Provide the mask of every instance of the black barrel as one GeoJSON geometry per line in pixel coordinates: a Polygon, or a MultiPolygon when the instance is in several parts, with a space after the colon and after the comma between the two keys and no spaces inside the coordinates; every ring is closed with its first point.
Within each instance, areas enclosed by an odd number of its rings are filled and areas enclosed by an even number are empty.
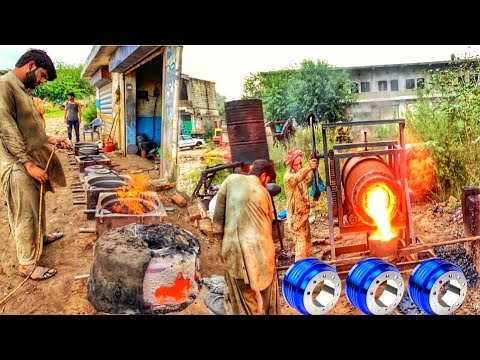
{"type": "Polygon", "coordinates": [[[251,99],[247,100],[240,100],[225,102],[225,112],[229,144],[233,162],[243,162],[250,163],[258,159],[265,159],[270,160],[269,155],[267,139],[265,129],[262,101],[258,99],[251,99]]]}

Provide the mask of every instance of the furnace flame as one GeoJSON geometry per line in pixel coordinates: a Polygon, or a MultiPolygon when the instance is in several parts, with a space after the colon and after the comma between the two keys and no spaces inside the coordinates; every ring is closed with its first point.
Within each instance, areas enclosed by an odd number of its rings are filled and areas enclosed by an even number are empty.
{"type": "Polygon", "coordinates": [[[148,180],[147,176],[143,174],[132,174],[130,179],[125,180],[126,185],[117,190],[117,194],[119,202],[114,204],[109,210],[114,213],[129,214],[143,214],[148,213],[154,210],[153,204],[156,201],[151,197],[144,194],[148,180]],[[148,200],[148,202],[137,201],[140,199],[148,200]]]}
{"type": "Polygon", "coordinates": [[[377,229],[373,235],[369,238],[372,240],[378,240],[387,242],[398,235],[391,232],[391,215],[388,209],[389,209],[388,203],[389,199],[388,193],[383,189],[379,187],[376,187],[371,190],[369,190],[366,197],[367,201],[365,211],[374,221],[377,227],[377,229]]]}

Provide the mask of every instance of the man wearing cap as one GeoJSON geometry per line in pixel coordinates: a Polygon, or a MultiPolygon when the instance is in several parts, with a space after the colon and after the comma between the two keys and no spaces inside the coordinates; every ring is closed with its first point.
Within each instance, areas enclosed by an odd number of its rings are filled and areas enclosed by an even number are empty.
{"type": "Polygon", "coordinates": [[[311,185],[314,172],[318,167],[318,159],[310,159],[309,166],[303,168],[302,161],[303,152],[294,148],[284,156],[283,162],[287,166],[287,170],[284,176],[284,183],[286,198],[287,218],[287,222],[289,229],[293,234],[293,238],[295,243],[295,262],[310,255],[311,241],[310,224],[308,220],[310,205],[308,199],[307,187],[311,185]]]}

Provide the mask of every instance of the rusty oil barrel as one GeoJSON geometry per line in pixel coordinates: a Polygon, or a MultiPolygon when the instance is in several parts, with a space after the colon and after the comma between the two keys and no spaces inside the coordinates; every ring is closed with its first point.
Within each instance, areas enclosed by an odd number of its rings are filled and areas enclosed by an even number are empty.
{"type": "Polygon", "coordinates": [[[347,203],[349,207],[357,216],[361,222],[368,225],[375,226],[374,220],[366,213],[365,209],[367,206],[367,193],[377,187],[386,191],[388,197],[387,204],[387,212],[390,214],[388,219],[392,220],[398,212],[400,205],[400,189],[395,179],[391,168],[381,157],[373,156],[369,157],[358,157],[350,158],[346,161],[342,170],[342,182],[347,203]]]}
{"type": "Polygon", "coordinates": [[[249,164],[258,159],[266,159],[270,161],[263,112],[262,101],[258,99],[251,99],[247,100],[240,100],[225,102],[225,113],[230,149],[233,162],[244,162],[249,164]]]}

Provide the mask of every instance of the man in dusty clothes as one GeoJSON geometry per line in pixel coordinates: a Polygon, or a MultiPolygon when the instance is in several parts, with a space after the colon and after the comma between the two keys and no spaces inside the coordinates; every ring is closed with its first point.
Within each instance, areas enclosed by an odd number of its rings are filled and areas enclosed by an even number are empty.
{"type": "MultiPolygon", "coordinates": [[[[47,171],[46,166],[53,149],[52,144],[64,149],[72,144],[60,138],[46,136],[45,127],[39,114],[27,89],[32,89],[48,80],[53,81],[57,76],[52,60],[44,51],[33,49],[28,51],[19,58],[13,70],[0,77],[0,178],[7,204],[9,222],[12,236],[15,240],[19,265],[19,273],[23,276],[31,275],[31,279],[38,280],[48,279],[56,274],[56,270],[41,266],[34,266],[36,241],[38,237],[40,198],[44,199],[45,191],[53,191],[53,185],[66,186],[66,181],[62,167],[58,158],[54,153],[47,171]],[[44,193],[40,193],[41,184],[44,184],[44,193]]],[[[43,200],[41,224],[44,245],[56,240],[61,236],[56,236],[50,240],[46,234],[45,203],[43,200]]],[[[40,241],[40,254],[42,250],[42,241],[40,241]]]]}
{"type": "Polygon", "coordinates": [[[294,148],[285,154],[283,162],[287,166],[287,170],[284,176],[284,184],[286,197],[287,221],[290,231],[292,231],[295,244],[295,261],[305,258],[310,256],[311,240],[310,224],[308,220],[309,216],[310,206],[307,189],[312,183],[314,172],[318,167],[318,159],[310,159],[309,165],[303,169],[302,160],[303,152],[294,148]]]}
{"type": "Polygon", "coordinates": [[[276,273],[275,248],[272,233],[273,205],[267,186],[269,182],[275,182],[276,174],[272,163],[267,160],[256,160],[253,164],[249,174],[232,174],[227,177],[219,189],[213,217],[213,232],[216,238],[222,239],[222,255],[226,268],[225,279],[228,287],[229,297],[234,315],[273,315],[281,313],[279,287],[276,273]]]}

